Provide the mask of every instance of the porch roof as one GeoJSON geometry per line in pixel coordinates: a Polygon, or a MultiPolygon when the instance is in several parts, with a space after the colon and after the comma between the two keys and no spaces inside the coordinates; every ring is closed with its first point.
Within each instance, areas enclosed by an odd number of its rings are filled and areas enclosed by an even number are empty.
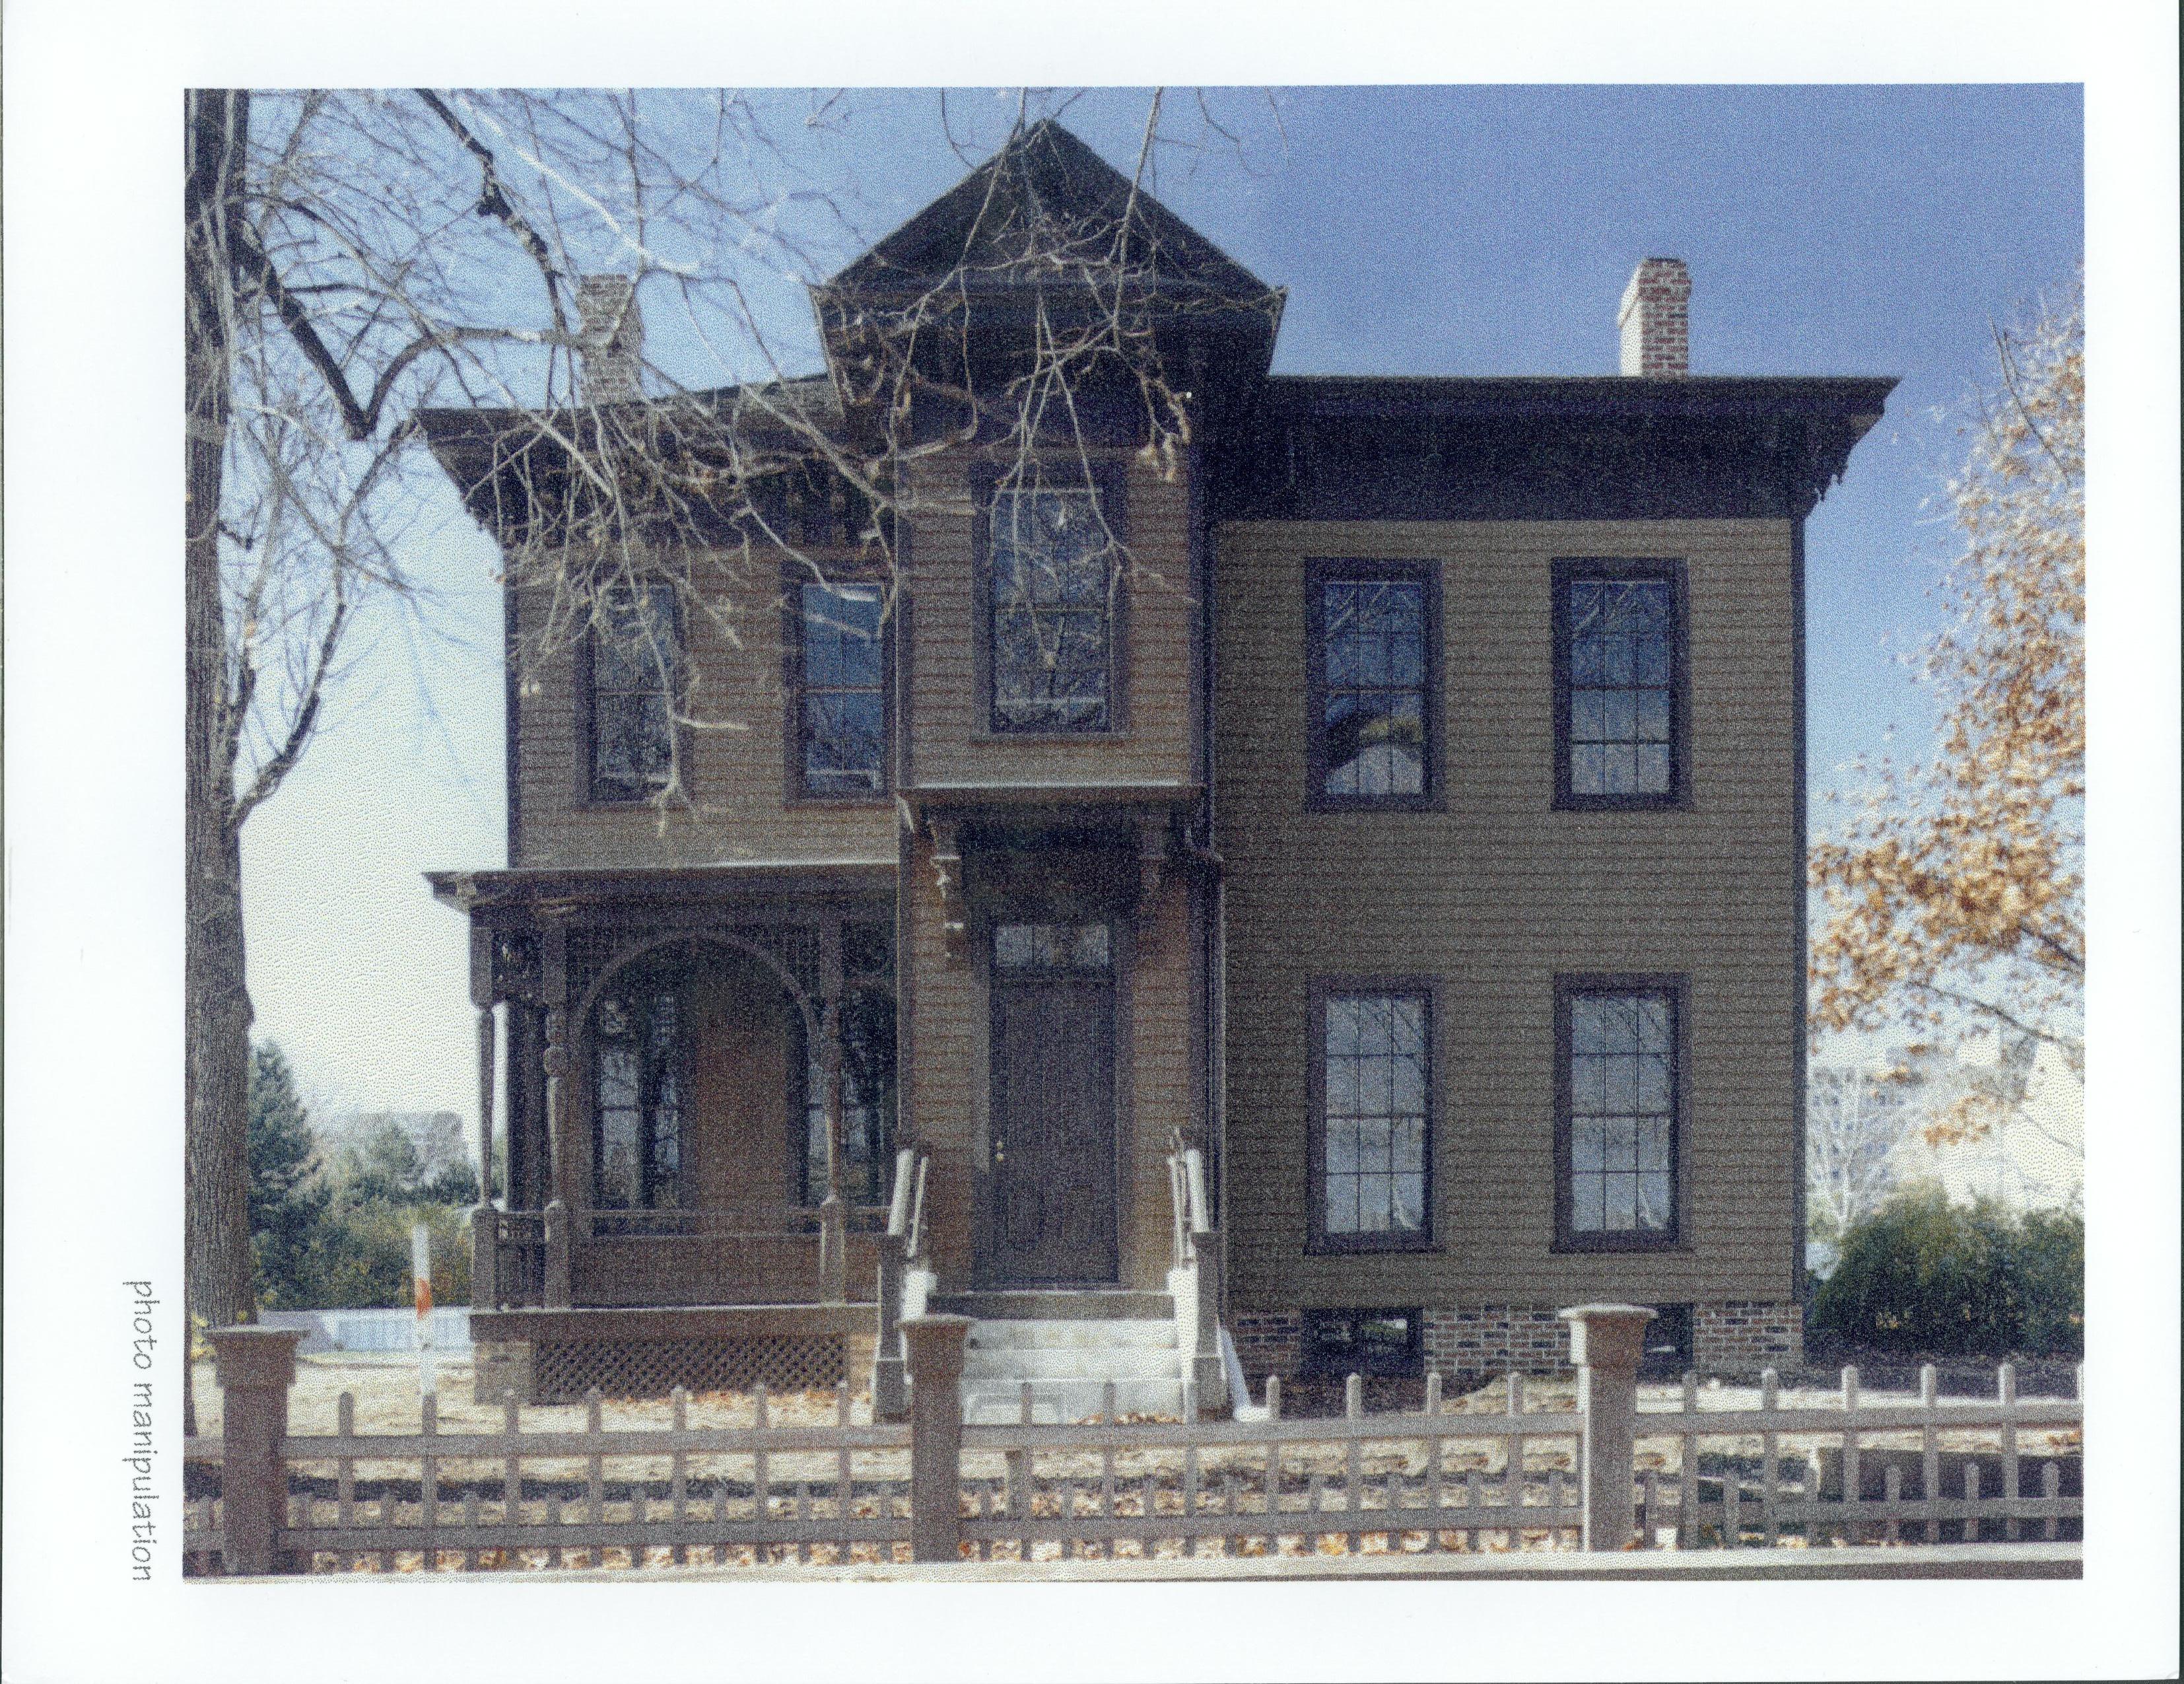
{"type": "Polygon", "coordinates": [[[838,859],[755,860],[650,867],[526,867],[424,873],[437,900],[466,912],[502,906],[538,909],[659,900],[735,901],[790,895],[836,898],[891,889],[898,869],[894,859],[838,859]]]}

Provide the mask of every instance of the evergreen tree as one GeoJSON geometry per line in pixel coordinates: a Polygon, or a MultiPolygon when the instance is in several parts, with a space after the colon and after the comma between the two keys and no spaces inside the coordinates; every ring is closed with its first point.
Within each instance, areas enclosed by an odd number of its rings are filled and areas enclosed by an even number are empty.
{"type": "Polygon", "coordinates": [[[306,1108],[296,1090],[292,1073],[278,1045],[264,1041],[254,1049],[249,1074],[247,1145],[249,1179],[247,1203],[257,1298],[268,1308],[304,1308],[315,1302],[320,1281],[320,1228],[332,1196],[319,1178],[316,1146],[306,1108]]]}

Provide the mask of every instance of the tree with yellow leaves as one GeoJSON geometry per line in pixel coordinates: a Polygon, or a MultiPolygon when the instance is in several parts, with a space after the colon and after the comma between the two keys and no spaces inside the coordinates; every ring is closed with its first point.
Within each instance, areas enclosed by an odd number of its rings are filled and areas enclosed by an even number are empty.
{"type": "Polygon", "coordinates": [[[1928,1043],[1942,1034],[1994,1038],[2003,1051],[1927,1128],[1936,1143],[1976,1139],[2020,1103],[2036,1065],[2082,1075],[2084,931],[2084,386],[2082,283],[2075,283],[2014,328],[1996,328],[1997,382],[1975,393],[1965,410],[1966,459],[1945,493],[1964,546],[1943,577],[1948,623],[1925,649],[1919,674],[1942,703],[1936,753],[1922,763],[1873,767],[1857,815],[1813,849],[1809,871],[1825,914],[1810,954],[1814,1032],[1890,1029],[1928,1043]]]}

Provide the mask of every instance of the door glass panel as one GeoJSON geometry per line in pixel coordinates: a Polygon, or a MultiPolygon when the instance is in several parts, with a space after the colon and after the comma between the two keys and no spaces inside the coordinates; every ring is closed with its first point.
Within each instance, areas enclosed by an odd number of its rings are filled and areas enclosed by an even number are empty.
{"type": "Polygon", "coordinates": [[[996,966],[1006,971],[1066,971],[1102,973],[1111,967],[1110,928],[1103,922],[1078,924],[1051,923],[1013,923],[997,926],[993,937],[996,966]]]}

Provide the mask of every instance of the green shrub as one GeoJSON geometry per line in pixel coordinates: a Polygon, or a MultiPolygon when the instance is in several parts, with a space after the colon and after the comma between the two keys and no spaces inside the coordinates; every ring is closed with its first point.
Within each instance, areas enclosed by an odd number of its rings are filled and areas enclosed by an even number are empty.
{"type": "Polygon", "coordinates": [[[1816,1329],[1875,1349],[1947,1355],[2074,1354],[2083,1350],[2083,1218],[2078,1215],[2043,1213],[2016,1217],[1992,1202],[1953,1206],[1938,1188],[1921,1188],[1900,1194],[1846,1232],[1836,1269],[1816,1293],[1813,1315],[1816,1329]]]}

